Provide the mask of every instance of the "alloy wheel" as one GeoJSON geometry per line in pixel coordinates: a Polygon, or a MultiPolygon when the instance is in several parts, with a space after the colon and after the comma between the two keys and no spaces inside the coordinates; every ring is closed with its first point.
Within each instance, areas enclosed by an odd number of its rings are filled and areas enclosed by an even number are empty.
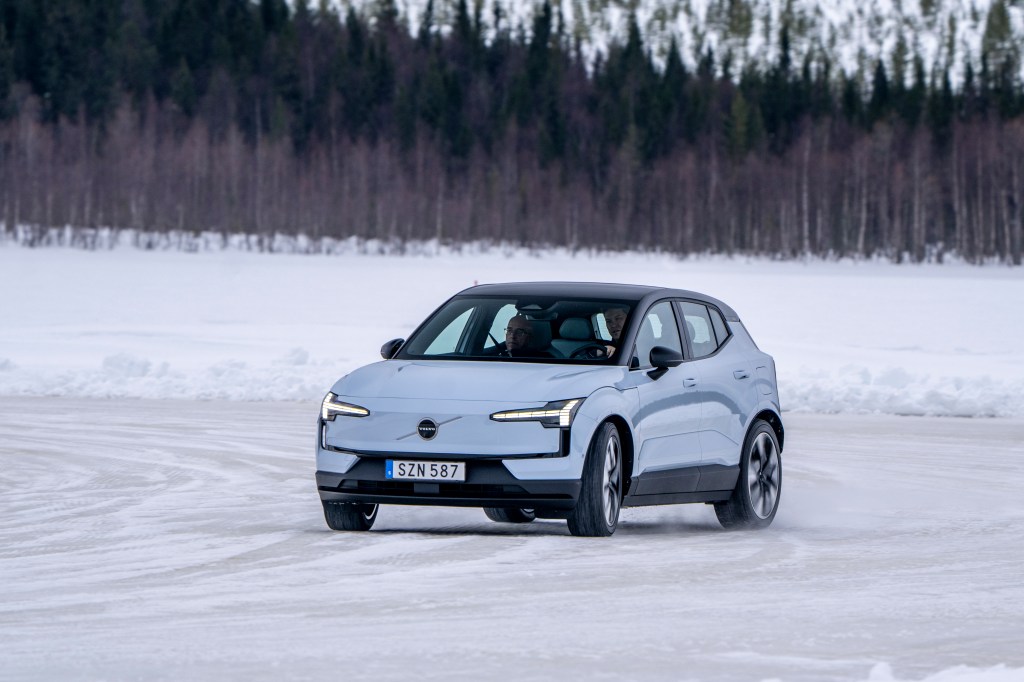
{"type": "Polygon", "coordinates": [[[605,460],[603,470],[603,504],[606,522],[609,527],[614,526],[617,520],[620,502],[620,495],[621,477],[619,473],[621,460],[619,442],[616,437],[610,437],[606,445],[605,460]]]}
{"type": "Polygon", "coordinates": [[[759,519],[768,519],[775,507],[779,495],[781,471],[778,453],[774,442],[767,433],[758,433],[752,444],[748,454],[747,481],[749,497],[752,511],[759,519]]]}

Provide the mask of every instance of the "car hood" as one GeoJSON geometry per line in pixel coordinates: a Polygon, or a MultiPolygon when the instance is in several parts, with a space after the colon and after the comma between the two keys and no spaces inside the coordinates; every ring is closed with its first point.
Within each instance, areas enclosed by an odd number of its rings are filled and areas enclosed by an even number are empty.
{"type": "Polygon", "coordinates": [[[337,381],[332,389],[335,394],[355,398],[403,398],[449,400],[505,401],[532,403],[588,396],[599,387],[620,384],[626,373],[626,368],[618,366],[588,366],[480,361],[418,361],[388,360],[363,367],[337,381]]]}

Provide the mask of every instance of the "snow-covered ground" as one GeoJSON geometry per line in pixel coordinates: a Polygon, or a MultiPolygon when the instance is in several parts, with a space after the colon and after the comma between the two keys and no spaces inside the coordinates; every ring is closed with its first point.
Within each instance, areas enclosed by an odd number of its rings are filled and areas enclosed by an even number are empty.
{"type": "Polygon", "coordinates": [[[57,248],[30,249],[0,243],[0,395],[265,400],[318,399],[340,375],[378,358],[382,342],[404,336],[450,295],[477,282],[532,280],[594,280],[653,284],[697,290],[721,298],[736,309],[761,348],[776,357],[784,409],[792,411],[1024,417],[1024,268],[957,265],[897,265],[881,262],[779,262],[737,259],[681,259],[659,255],[611,254],[594,256],[502,250],[395,257],[360,253],[354,248],[339,255],[258,254],[229,249],[199,252],[143,251],[127,247],[91,252],[57,248]]]}
{"type": "Polygon", "coordinates": [[[1018,682],[1024,678],[1024,581],[1022,420],[895,417],[887,415],[788,415],[782,503],[773,527],[758,533],[725,533],[707,505],[626,509],[616,535],[606,539],[573,538],[560,520],[514,526],[489,522],[479,509],[384,507],[371,533],[332,533],[324,525],[313,481],[312,432],[318,402],[159,401],[0,397],[0,680],[192,680],[251,679],[442,680],[626,680],[1018,682]]]}
{"type": "Polygon", "coordinates": [[[1000,682],[1023,681],[1024,491],[1024,272],[1021,268],[676,258],[633,254],[588,256],[503,250],[392,257],[347,251],[332,256],[264,255],[245,252],[33,249],[0,244],[0,679],[518,679],[566,679],[1000,682]],[[760,346],[776,356],[787,428],[782,505],[773,527],[761,533],[724,533],[706,505],[625,510],[618,533],[610,539],[571,538],[563,521],[512,527],[488,522],[480,510],[385,507],[370,534],[331,533],[324,524],[313,480],[312,444],[318,399],[338,376],[377,357],[382,341],[407,334],[443,299],[474,282],[549,279],[639,282],[694,289],[720,297],[736,308],[760,346]]]}

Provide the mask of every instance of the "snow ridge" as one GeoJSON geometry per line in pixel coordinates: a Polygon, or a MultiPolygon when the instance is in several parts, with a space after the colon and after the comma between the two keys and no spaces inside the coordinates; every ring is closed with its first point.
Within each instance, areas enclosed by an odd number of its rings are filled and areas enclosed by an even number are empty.
{"type": "Polygon", "coordinates": [[[0,291],[18,293],[0,298],[0,396],[318,401],[339,376],[378,359],[381,343],[407,334],[448,296],[478,282],[563,280],[635,282],[704,291],[730,303],[761,348],[775,357],[784,411],[995,417],[1024,417],[1024,324],[1017,308],[1024,297],[1024,269],[950,264],[899,265],[860,261],[798,261],[628,253],[580,253],[467,245],[458,249],[431,244],[413,245],[403,254],[383,244],[337,242],[330,253],[306,255],[296,241],[266,242],[284,253],[261,252],[240,237],[234,248],[225,248],[211,235],[211,248],[190,250],[126,247],[115,239],[107,249],[25,248],[0,241],[0,291]]]}

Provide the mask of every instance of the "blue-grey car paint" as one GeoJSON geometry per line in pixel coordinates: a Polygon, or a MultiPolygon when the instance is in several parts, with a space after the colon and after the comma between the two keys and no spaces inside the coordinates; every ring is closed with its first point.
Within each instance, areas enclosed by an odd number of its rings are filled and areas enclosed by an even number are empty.
{"type": "MultiPolygon", "coordinates": [[[[633,314],[622,338],[631,345],[648,309],[660,301],[691,300],[718,308],[732,331],[729,341],[707,358],[693,359],[687,343],[686,361],[655,379],[647,368],[629,368],[629,353],[620,353],[618,364],[600,365],[406,359],[392,359],[365,366],[340,379],[331,389],[340,399],[370,410],[369,418],[338,417],[322,424],[317,446],[317,472],[345,474],[361,457],[353,452],[472,461],[479,457],[498,458],[513,478],[524,481],[580,480],[588,448],[598,427],[608,420],[616,421],[635,454],[626,479],[642,480],[644,475],[702,466],[738,467],[743,437],[758,414],[771,416],[782,440],[780,414],[773,359],[756,347],[734,310],[719,300],[691,291],[624,285],[541,283],[521,285],[486,285],[462,291],[457,296],[504,293],[510,288],[537,294],[633,297],[641,314],[633,314]],[[496,411],[542,406],[551,401],[585,397],[570,430],[568,452],[559,457],[561,431],[533,422],[497,422],[488,417],[496,411]],[[432,440],[411,437],[422,419],[432,419],[440,426],[432,440]]],[[[626,503],[644,504],[643,490],[633,489],[626,503]]]]}

